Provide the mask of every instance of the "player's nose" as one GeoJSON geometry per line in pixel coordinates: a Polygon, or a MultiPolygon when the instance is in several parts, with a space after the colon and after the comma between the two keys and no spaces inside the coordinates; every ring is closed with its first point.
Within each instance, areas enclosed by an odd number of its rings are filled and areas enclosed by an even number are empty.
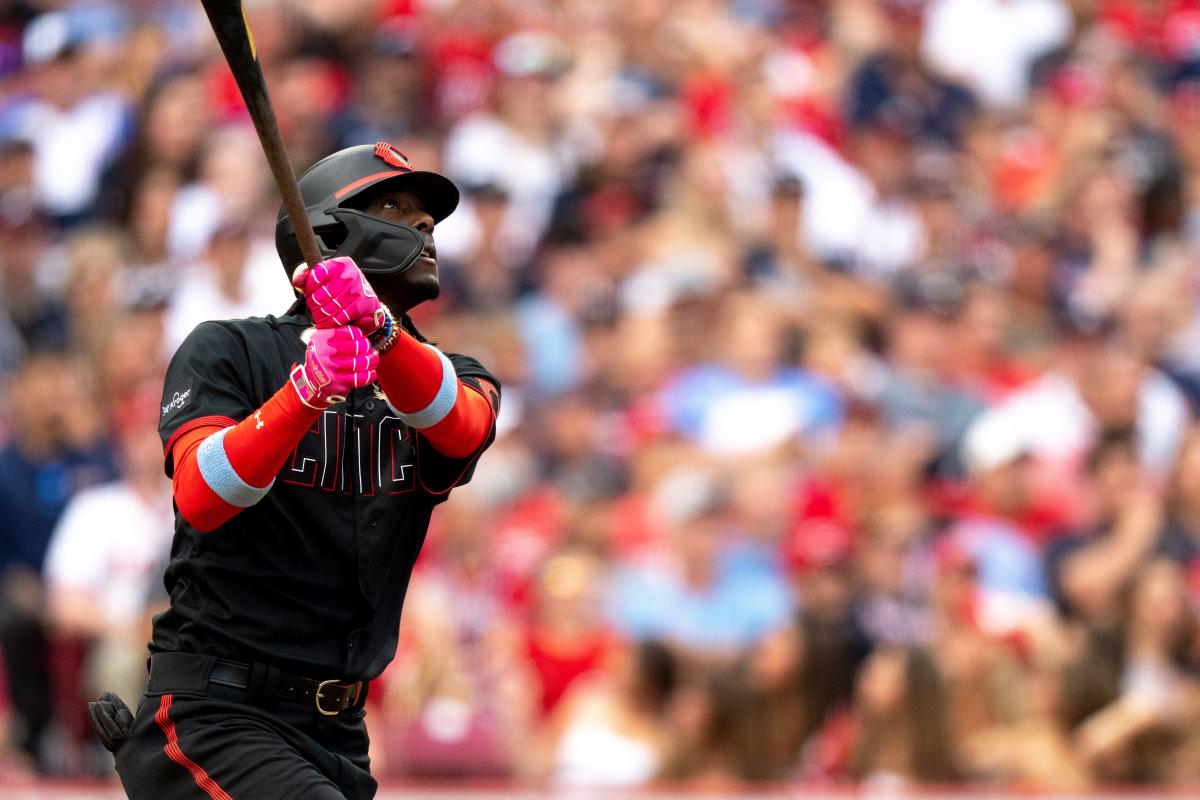
{"type": "Polygon", "coordinates": [[[415,213],[410,225],[426,235],[427,240],[433,232],[435,225],[434,218],[427,212],[420,210],[415,213]]]}

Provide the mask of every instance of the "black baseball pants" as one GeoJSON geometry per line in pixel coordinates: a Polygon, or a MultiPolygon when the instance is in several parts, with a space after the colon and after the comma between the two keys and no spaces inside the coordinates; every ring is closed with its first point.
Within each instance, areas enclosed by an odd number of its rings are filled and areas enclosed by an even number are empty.
{"type": "Polygon", "coordinates": [[[138,705],[128,740],[115,751],[116,768],[130,800],[371,800],[378,786],[369,771],[368,740],[362,709],[346,711],[336,716],[323,716],[314,708],[278,698],[248,703],[244,691],[209,683],[204,657],[196,657],[187,669],[152,670],[149,686],[138,705]]]}

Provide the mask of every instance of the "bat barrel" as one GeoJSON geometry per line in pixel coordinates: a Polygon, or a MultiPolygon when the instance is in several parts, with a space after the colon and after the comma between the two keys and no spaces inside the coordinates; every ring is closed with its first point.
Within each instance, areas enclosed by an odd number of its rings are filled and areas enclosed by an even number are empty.
{"type": "Polygon", "coordinates": [[[240,0],[202,0],[203,6],[253,122],[274,179],[297,237],[302,256],[311,267],[323,258],[309,221],[295,174],[287,156],[246,15],[240,0]]]}

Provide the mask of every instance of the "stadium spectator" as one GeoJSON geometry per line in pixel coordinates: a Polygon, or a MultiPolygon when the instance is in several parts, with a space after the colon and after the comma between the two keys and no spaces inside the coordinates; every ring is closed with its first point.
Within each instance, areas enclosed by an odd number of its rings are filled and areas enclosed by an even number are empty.
{"type": "Polygon", "coordinates": [[[143,689],[145,662],[139,650],[149,631],[149,613],[165,609],[165,597],[158,585],[163,553],[169,549],[172,531],[168,480],[161,473],[160,446],[153,423],[158,419],[151,393],[149,412],[137,408],[123,421],[117,437],[121,480],[80,491],[71,498],[54,530],[47,553],[45,575],[49,621],[57,636],[82,639],[89,647],[81,692],[89,697],[112,687],[133,695],[143,689]]]}
{"type": "Polygon", "coordinates": [[[552,782],[559,787],[613,787],[642,785],[654,779],[664,767],[670,739],[665,713],[678,679],[676,659],[668,648],[653,640],[614,650],[594,681],[582,682],[569,692],[547,726],[548,763],[552,782]]]}
{"type": "Polygon", "coordinates": [[[768,552],[736,530],[729,530],[728,499],[710,475],[683,470],[664,477],[657,490],[657,500],[667,512],[671,534],[667,556],[662,562],[632,567],[616,573],[610,589],[610,615],[619,632],[639,640],[661,640],[678,649],[680,655],[704,664],[729,662],[743,649],[788,623],[792,597],[776,564],[768,552]]]}
{"type": "Polygon", "coordinates": [[[32,352],[12,380],[21,390],[10,393],[10,439],[0,454],[0,649],[3,653],[12,713],[10,736],[41,771],[55,771],[62,764],[53,748],[55,691],[50,674],[51,645],[45,628],[44,565],[54,528],[74,493],[114,479],[116,470],[87,389],[78,360],[57,352],[32,352]]]}
{"type": "Polygon", "coordinates": [[[921,649],[891,646],[876,650],[863,666],[856,688],[856,719],[848,770],[851,775],[870,784],[893,785],[917,782],[937,783],[952,780],[957,771],[955,748],[960,744],[951,739],[948,719],[949,707],[945,684],[936,664],[927,652],[921,649]]]}

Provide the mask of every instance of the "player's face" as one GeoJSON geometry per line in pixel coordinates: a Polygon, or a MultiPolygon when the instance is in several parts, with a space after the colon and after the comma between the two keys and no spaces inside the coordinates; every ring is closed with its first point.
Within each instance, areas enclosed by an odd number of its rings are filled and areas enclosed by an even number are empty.
{"type": "Polygon", "coordinates": [[[396,311],[406,310],[426,300],[436,298],[440,290],[436,251],[433,236],[435,223],[433,217],[425,211],[417,195],[409,191],[386,189],[373,196],[362,210],[366,213],[390,221],[404,224],[419,230],[425,238],[425,246],[422,254],[409,269],[397,275],[371,276],[371,283],[384,301],[396,311]]]}

